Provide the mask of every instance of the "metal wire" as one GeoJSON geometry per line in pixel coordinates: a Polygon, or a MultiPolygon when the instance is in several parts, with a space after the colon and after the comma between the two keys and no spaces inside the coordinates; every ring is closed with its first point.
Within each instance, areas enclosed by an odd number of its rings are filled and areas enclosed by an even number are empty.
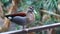
{"type": "Polygon", "coordinates": [[[24,29],[20,30],[13,31],[1,33],[0,34],[25,34],[29,32],[32,32],[41,31],[45,29],[48,29],[58,27],[60,26],[60,23],[57,23],[53,24],[41,26],[29,28],[24,29]]]}

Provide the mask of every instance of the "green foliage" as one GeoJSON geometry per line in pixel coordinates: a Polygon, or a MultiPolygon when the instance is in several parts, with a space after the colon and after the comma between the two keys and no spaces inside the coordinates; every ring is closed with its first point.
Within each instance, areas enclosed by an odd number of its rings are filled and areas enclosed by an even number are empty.
{"type": "Polygon", "coordinates": [[[9,0],[0,0],[3,4],[4,3],[9,2],[9,0]]]}
{"type": "MultiPolygon", "coordinates": [[[[35,12],[36,10],[35,17],[36,21],[28,26],[32,26],[30,27],[40,25],[39,23],[41,16],[39,13],[41,7],[46,9],[46,10],[54,12],[53,11],[53,10],[57,10],[57,7],[58,3],[60,0],[21,0],[19,4],[17,5],[19,6],[18,11],[22,11],[26,9],[26,8],[30,6],[34,6],[35,12]]],[[[56,19],[53,17],[51,17],[51,18],[45,21],[44,25],[51,24],[55,22],[58,22],[57,19],[56,19]]],[[[9,2],[8,4],[9,0],[1,0],[3,1],[0,0],[2,3],[6,3],[6,6],[8,6],[9,2]]],[[[18,25],[17,28],[18,29],[19,29],[18,25]]],[[[5,9],[4,12],[6,12],[5,9]]],[[[39,32],[37,33],[39,34],[39,32]]]]}

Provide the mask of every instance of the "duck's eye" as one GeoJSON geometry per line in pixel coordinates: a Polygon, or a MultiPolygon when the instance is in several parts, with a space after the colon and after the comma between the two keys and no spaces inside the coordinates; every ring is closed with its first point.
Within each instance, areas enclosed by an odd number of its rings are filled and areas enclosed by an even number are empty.
{"type": "Polygon", "coordinates": [[[12,17],[8,17],[8,19],[12,19],[12,17]]]}

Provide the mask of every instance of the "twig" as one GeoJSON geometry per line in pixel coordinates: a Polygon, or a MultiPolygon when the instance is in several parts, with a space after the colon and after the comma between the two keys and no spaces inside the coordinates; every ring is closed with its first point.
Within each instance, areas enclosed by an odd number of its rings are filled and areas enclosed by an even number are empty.
{"type": "Polygon", "coordinates": [[[60,17],[60,15],[54,13],[50,11],[42,10],[43,12],[48,14],[51,15],[60,17]]]}

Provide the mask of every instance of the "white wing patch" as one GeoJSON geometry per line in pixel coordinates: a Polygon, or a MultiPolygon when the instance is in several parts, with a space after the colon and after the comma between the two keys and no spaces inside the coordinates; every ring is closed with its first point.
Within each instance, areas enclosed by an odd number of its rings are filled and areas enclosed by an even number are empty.
{"type": "Polygon", "coordinates": [[[7,17],[10,19],[12,19],[12,17],[7,17]]]}

